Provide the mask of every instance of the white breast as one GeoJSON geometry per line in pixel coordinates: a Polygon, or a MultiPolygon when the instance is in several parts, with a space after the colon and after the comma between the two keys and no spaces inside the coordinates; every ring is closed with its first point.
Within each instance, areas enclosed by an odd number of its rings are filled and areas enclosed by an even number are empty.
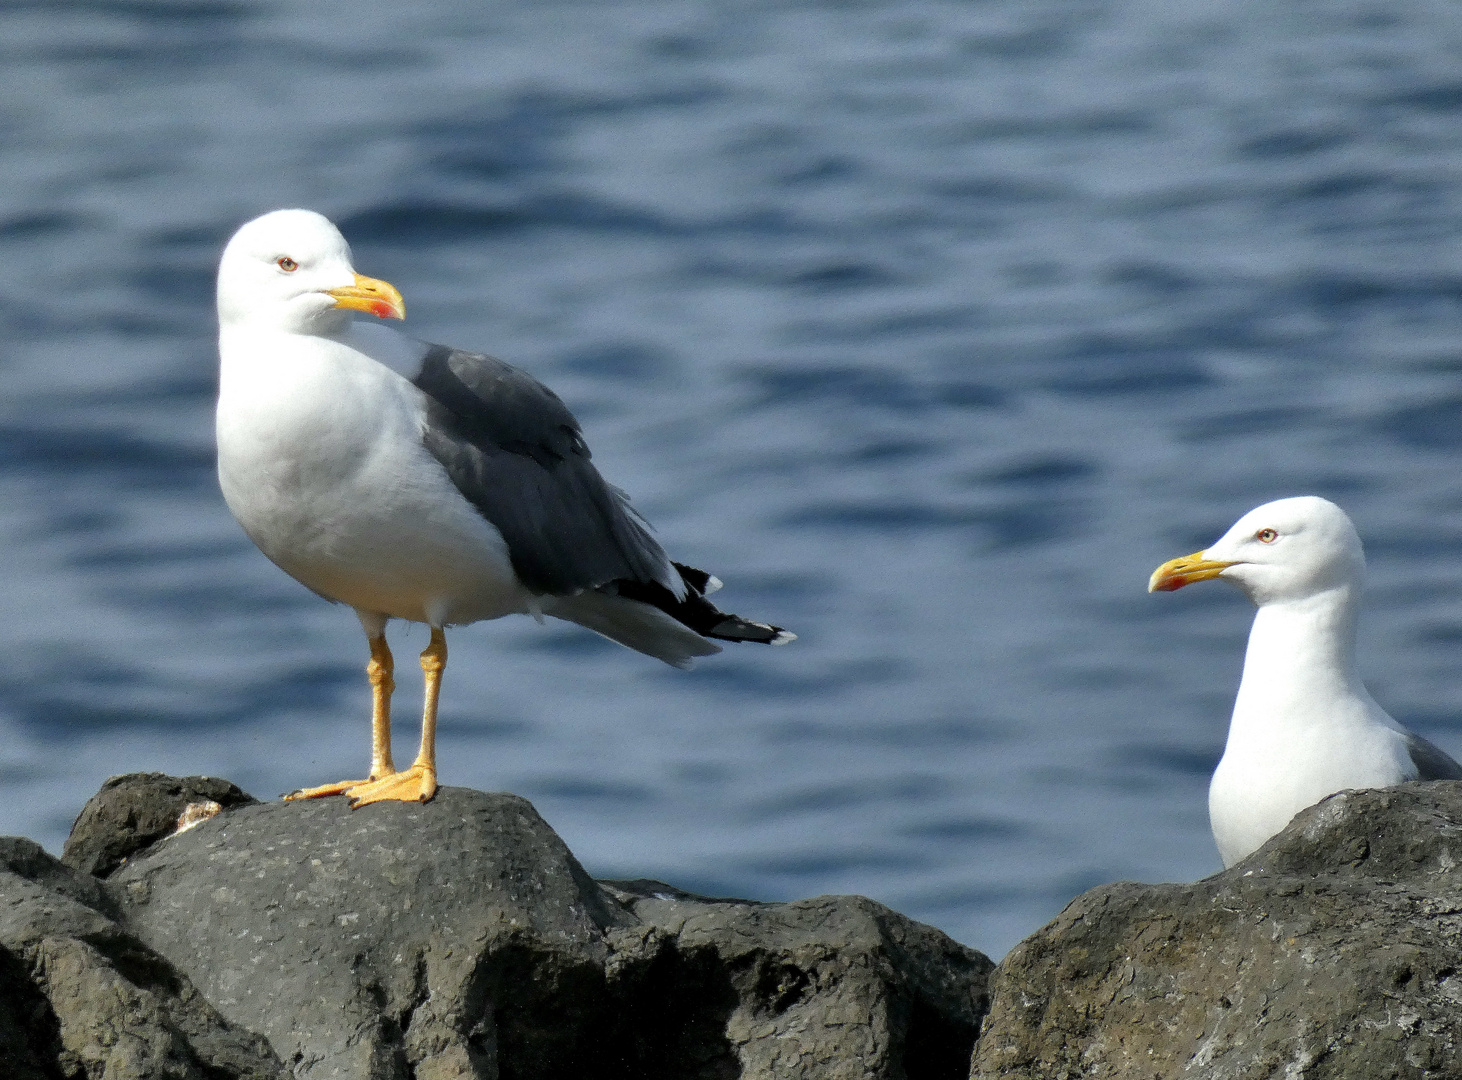
{"type": "Polygon", "coordinates": [[[527,596],[514,575],[501,534],[466,502],[422,443],[423,397],[406,379],[341,341],[309,335],[225,331],[220,340],[222,362],[217,427],[220,481],[227,504],[247,533],[269,558],[312,590],[366,612],[431,623],[462,623],[527,610],[527,596]]]}
{"type": "Polygon", "coordinates": [[[1416,777],[1403,730],[1370,696],[1353,668],[1354,590],[1338,590],[1300,602],[1266,605],[1256,613],[1224,754],[1210,784],[1209,806],[1212,831],[1225,865],[1233,865],[1287,826],[1296,813],[1343,789],[1389,786],[1416,777]]]}
{"type": "Polygon", "coordinates": [[[1284,828],[1302,810],[1341,790],[1389,786],[1415,777],[1402,733],[1376,721],[1354,722],[1352,718],[1333,717],[1330,723],[1299,727],[1291,720],[1239,739],[1231,737],[1209,787],[1210,822],[1217,847],[1226,867],[1238,862],[1284,828]]]}

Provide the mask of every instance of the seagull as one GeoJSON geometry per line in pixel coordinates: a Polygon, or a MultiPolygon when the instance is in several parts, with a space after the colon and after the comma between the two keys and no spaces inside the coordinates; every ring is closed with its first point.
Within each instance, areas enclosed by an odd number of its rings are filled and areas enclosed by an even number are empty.
{"type": "Polygon", "coordinates": [[[1225,750],[1210,783],[1209,809],[1212,832],[1225,867],[1233,866],[1283,829],[1297,812],[1343,789],[1389,786],[1411,780],[1462,779],[1462,767],[1439,748],[1400,725],[1375,702],[1357,674],[1355,656],[1357,613],[1364,569],[1363,543],[1343,509],[1320,497],[1304,496],[1269,502],[1246,513],[1210,548],[1160,565],[1151,576],[1147,591],[1171,591],[1215,577],[1233,583],[1257,605],[1225,750]]]}
{"type": "Polygon", "coordinates": [[[354,608],[370,644],[367,674],[373,696],[371,768],[368,777],[299,790],[286,799],[346,794],[353,808],[384,800],[427,802],[436,792],[435,726],[448,627],[517,614],[566,619],[676,667],[722,650],[716,640],[784,645],[796,636],[776,626],[721,612],[706,599],[721,583],[706,572],[670,560],[622,492],[608,484],[593,465],[577,419],[554,393],[527,373],[488,356],[418,341],[380,324],[353,322],[354,313],[404,320],[405,302],[394,285],[355,273],[344,236],[326,217],[305,209],[270,212],[243,225],[225,246],[218,272],[220,388],[216,419],[219,479],[224,498],[241,527],[269,559],[316,594],[354,608]],[[390,618],[428,624],[431,641],[421,655],[425,689],[420,751],[413,766],[398,772],[391,757],[390,712],[394,664],[384,633],[390,618]]]}

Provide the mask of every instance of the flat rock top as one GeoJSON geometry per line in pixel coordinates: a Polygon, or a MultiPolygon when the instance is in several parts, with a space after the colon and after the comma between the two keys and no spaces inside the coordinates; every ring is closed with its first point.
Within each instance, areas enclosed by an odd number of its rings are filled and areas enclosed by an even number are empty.
{"type": "Polygon", "coordinates": [[[158,937],[169,924],[198,908],[197,897],[206,894],[208,917],[215,929],[296,935],[301,951],[323,948],[318,927],[327,923],[341,928],[335,944],[353,953],[377,943],[521,930],[582,945],[598,941],[606,929],[635,920],[604,894],[528,801],[513,795],[446,787],[429,803],[382,803],[352,811],[344,798],[247,804],[157,843],[122,867],[109,879],[131,921],[158,937]]]}

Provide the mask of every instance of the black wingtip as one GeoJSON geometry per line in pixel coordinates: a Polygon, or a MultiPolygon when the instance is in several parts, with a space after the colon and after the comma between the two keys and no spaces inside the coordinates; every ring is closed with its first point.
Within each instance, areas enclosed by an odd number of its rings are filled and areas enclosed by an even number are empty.
{"type": "Polygon", "coordinates": [[[674,561],[672,565],[686,585],[697,594],[704,595],[715,590],[709,585],[715,579],[707,572],[674,561]]]}
{"type": "Polygon", "coordinates": [[[738,642],[753,642],[772,645],[783,645],[795,640],[798,635],[779,627],[743,619],[738,616],[727,614],[722,620],[709,630],[703,632],[704,636],[719,640],[738,642]]]}
{"type": "Polygon", "coordinates": [[[797,635],[780,627],[745,619],[734,614],[722,612],[706,599],[706,593],[715,591],[721,584],[718,579],[706,572],[680,563],[673,563],[686,587],[684,599],[677,600],[670,590],[658,583],[620,580],[604,586],[620,595],[650,604],[704,637],[724,641],[784,645],[796,639],[797,635]]]}

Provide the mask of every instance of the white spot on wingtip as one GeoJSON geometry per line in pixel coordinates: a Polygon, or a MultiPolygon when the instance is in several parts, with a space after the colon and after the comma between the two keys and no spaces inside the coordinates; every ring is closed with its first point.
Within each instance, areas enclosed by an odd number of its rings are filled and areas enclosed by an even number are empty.
{"type": "Polygon", "coordinates": [[[720,590],[723,586],[723,582],[714,575],[710,575],[706,584],[703,595],[710,595],[720,590]]]}
{"type": "Polygon", "coordinates": [[[782,630],[768,643],[775,646],[785,645],[797,639],[797,635],[789,631],[782,630]]]}

